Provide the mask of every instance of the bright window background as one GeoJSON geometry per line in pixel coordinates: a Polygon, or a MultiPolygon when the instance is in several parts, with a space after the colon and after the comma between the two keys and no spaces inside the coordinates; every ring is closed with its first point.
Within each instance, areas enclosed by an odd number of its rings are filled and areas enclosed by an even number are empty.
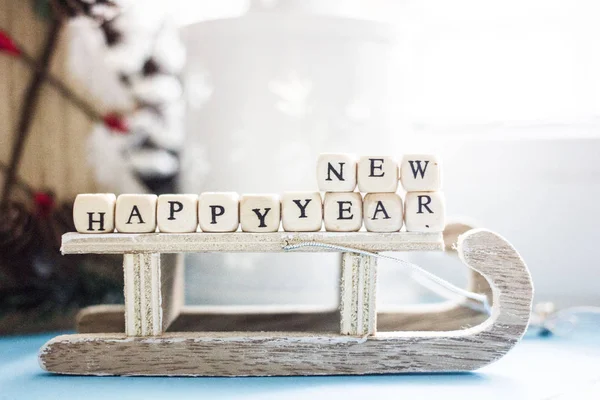
{"type": "MultiPolygon", "coordinates": [[[[495,1],[473,0],[362,0],[285,0],[287,4],[310,4],[321,13],[376,20],[392,24],[398,31],[397,51],[401,60],[398,81],[389,83],[399,94],[399,103],[392,106],[404,119],[397,135],[385,143],[399,140],[393,151],[398,154],[426,144],[425,150],[440,154],[446,163],[444,187],[450,216],[466,216],[510,239],[526,260],[532,272],[538,301],[550,300],[562,304],[600,304],[597,281],[600,277],[596,256],[600,208],[597,200],[600,194],[600,84],[600,2],[588,0],[518,0],[495,1]]],[[[240,16],[250,7],[248,0],[216,1],[171,0],[172,10],[180,24],[187,25],[206,20],[240,16]]],[[[422,264],[445,276],[450,269],[436,259],[422,264]]],[[[381,281],[398,282],[391,267],[381,281]]],[[[273,6],[275,0],[264,0],[266,6],[273,6]]]]}
{"type": "MultiPolygon", "coordinates": [[[[592,0],[516,0],[494,1],[470,0],[341,1],[323,0],[318,1],[298,0],[311,3],[319,12],[373,19],[398,25],[407,79],[401,83],[406,99],[405,110],[413,125],[418,128],[437,129],[441,126],[508,124],[514,126],[549,125],[548,129],[519,132],[519,136],[550,137],[599,137],[598,125],[600,116],[600,3],[592,0]],[[571,123],[579,128],[561,131],[560,126],[571,123]]],[[[219,1],[171,0],[172,10],[177,21],[183,25],[204,20],[237,16],[248,10],[250,2],[243,0],[219,1]]],[[[265,0],[260,3],[273,6],[274,0],[265,0]]]]}
{"type": "Polygon", "coordinates": [[[413,44],[415,86],[412,91],[416,95],[412,114],[416,121],[433,124],[485,124],[499,122],[522,123],[594,123],[600,114],[600,45],[600,26],[595,19],[599,10],[597,1],[544,1],[538,0],[493,2],[463,1],[424,1],[410,13],[418,17],[411,24],[415,37],[413,44]]]}

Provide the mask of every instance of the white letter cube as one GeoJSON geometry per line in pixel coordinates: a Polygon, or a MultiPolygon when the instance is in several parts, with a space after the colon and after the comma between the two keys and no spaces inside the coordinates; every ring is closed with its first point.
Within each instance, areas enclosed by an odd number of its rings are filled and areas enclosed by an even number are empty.
{"type": "Polygon", "coordinates": [[[351,232],[360,230],[362,223],[362,198],[360,193],[356,192],[351,192],[331,193],[325,193],[324,202],[324,222],[326,231],[343,232],[351,232]]]}
{"type": "Polygon", "coordinates": [[[125,233],[148,233],[155,232],[157,224],[156,222],[157,206],[157,196],[149,194],[124,194],[118,196],[116,203],[116,228],[118,232],[125,233]]]}
{"type": "Polygon", "coordinates": [[[157,215],[157,222],[159,231],[169,233],[187,233],[196,232],[198,224],[197,208],[198,199],[198,195],[188,194],[167,194],[158,196],[157,215]]]}
{"type": "Polygon", "coordinates": [[[317,166],[317,178],[319,190],[326,192],[351,192],[355,189],[357,177],[356,176],[357,163],[355,155],[345,154],[335,154],[325,153],[319,155],[317,166]]]}
{"type": "Polygon", "coordinates": [[[78,194],[74,202],[73,211],[73,219],[76,230],[81,233],[110,233],[114,231],[115,225],[115,213],[116,195],[108,193],[98,194],[78,194]]]}
{"type": "Polygon", "coordinates": [[[279,230],[280,220],[280,199],[278,194],[247,194],[241,196],[240,205],[240,221],[243,232],[275,232],[279,230]]]}
{"type": "Polygon", "coordinates": [[[281,202],[282,216],[282,223],[284,231],[297,232],[311,232],[321,230],[323,214],[322,209],[322,199],[319,192],[285,192],[282,196],[281,202]]]}
{"type": "Polygon", "coordinates": [[[444,197],[442,192],[410,192],[406,194],[405,205],[405,222],[406,230],[410,232],[442,232],[445,227],[445,204],[444,197]]]}
{"type": "Polygon", "coordinates": [[[411,154],[404,156],[400,168],[400,172],[402,185],[407,192],[424,191],[437,191],[441,189],[441,163],[435,155],[411,154]]]}
{"type": "Polygon", "coordinates": [[[402,200],[398,194],[394,193],[367,193],[364,198],[363,204],[364,224],[367,231],[374,232],[397,232],[403,227],[403,205],[402,200]]]}
{"type": "Polygon", "coordinates": [[[238,229],[240,220],[239,215],[239,195],[234,192],[204,192],[199,197],[198,210],[200,227],[203,232],[234,232],[238,229]]]}
{"type": "Polygon", "coordinates": [[[396,193],[398,186],[398,165],[396,161],[390,157],[386,156],[362,156],[358,163],[358,187],[360,192],[369,193],[396,193]]]}

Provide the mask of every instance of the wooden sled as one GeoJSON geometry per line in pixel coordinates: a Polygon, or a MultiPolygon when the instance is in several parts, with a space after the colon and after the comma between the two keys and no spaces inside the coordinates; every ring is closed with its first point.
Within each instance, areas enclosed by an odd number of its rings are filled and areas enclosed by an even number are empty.
{"type": "MultiPolygon", "coordinates": [[[[73,233],[63,236],[63,254],[102,253],[124,253],[125,289],[125,306],[95,306],[82,311],[78,324],[79,334],[58,336],[44,345],[39,352],[40,365],[49,372],[82,375],[242,376],[299,375],[328,375],[473,371],[502,357],[522,338],[529,322],[533,292],[532,282],[527,267],[515,249],[499,235],[484,229],[472,229],[459,237],[455,250],[463,263],[473,270],[470,289],[487,295],[493,308],[489,317],[459,303],[448,302],[406,311],[378,313],[375,306],[377,260],[373,257],[351,253],[342,253],[340,310],[252,309],[183,306],[183,269],[181,252],[282,252],[285,245],[310,241],[333,244],[369,251],[452,251],[449,245],[468,226],[450,225],[444,233],[335,233],[331,232],[297,233],[283,232],[259,234],[245,233],[215,234],[204,233],[182,234],[117,234],[89,235],[73,233]]],[[[326,249],[306,247],[296,251],[326,251],[326,249]]]]}

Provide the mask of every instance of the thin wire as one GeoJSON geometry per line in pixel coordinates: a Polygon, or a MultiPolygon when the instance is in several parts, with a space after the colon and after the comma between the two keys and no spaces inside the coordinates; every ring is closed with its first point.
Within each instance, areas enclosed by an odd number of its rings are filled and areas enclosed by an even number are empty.
{"type": "Polygon", "coordinates": [[[461,300],[467,299],[471,302],[465,302],[465,306],[478,311],[482,311],[489,315],[491,314],[491,308],[488,299],[486,295],[469,291],[461,288],[437,276],[410,262],[394,257],[348,247],[311,241],[312,242],[304,242],[283,246],[283,250],[288,251],[293,251],[305,247],[315,247],[359,254],[393,261],[403,266],[412,270],[413,276],[418,283],[434,292],[440,296],[449,299],[454,299],[457,297],[448,294],[448,292],[460,296],[461,300]]]}

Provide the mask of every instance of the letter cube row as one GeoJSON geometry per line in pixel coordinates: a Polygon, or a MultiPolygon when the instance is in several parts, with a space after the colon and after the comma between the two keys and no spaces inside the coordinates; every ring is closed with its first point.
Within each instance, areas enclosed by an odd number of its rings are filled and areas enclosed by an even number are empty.
{"type": "Polygon", "coordinates": [[[394,193],[398,190],[399,179],[407,192],[421,192],[438,191],[441,187],[441,163],[435,155],[417,154],[411,154],[405,155],[399,165],[393,158],[386,156],[365,156],[358,158],[349,154],[340,154],[324,153],[319,156],[317,164],[317,177],[319,190],[325,192],[353,192],[358,184],[359,192],[368,193],[394,193]]]}
{"type": "Polygon", "coordinates": [[[351,232],[360,230],[363,224],[369,232],[395,232],[400,230],[404,223],[408,231],[421,232],[435,232],[444,230],[444,201],[442,192],[408,192],[404,206],[399,194],[393,193],[368,193],[363,199],[359,192],[327,192],[322,200],[320,192],[287,192],[280,198],[277,194],[247,195],[239,196],[235,193],[222,193],[212,192],[199,195],[177,194],[156,196],[147,194],[125,194],[117,197],[113,194],[79,194],[74,202],[73,217],[77,231],[84,233],[109,233],[115,230],[122,233],[151,233],[157,230],[167,233],[183,233],[196,232],[199,226],[203,232],[235,232],[240,225],[243,232],[277,232],[282,221],[284,231],[301,232],[320,231],[324,222],[326,231],[351,232]]]}
{"type": "Polygon", "coordinates": [[[281,219],[285,230],[292,231],[317,231],[321,229],[323,216],[321,196],[319,192],[293,192],[285,193],[282,198],[275,194],[251,194],[240,196],[236,193],[225,193],[211,192],[198,195],[184,194],[172,194],[159,196],[146,194],[125,194],[117,197],[113,194],[79,194],[74,202],[73,215],[75,226],[78,232],[87,233],[109,233],[115,230],[122,233],[149,233],[159,231],[169,233],[183,233],[196,232],[198,225],[203,232],[232,232],[237,230],[240,225],[243,232],[274,232],[279,230],[281,219]],[[283,219],[281,213],[284,209],[283,219]]]}
{"type": "Polygon", "coordinates": [[[445,203],[443,193],[439,192],[407,192],[405,206],[397,193],[367,193],[363,199],[359,192],[327,192],[324,198],[324,222],[326,231],[352,232],[360,230],[363,222],[366,230],[372,232],[399,232],[405,224],[407,232],[442,232],[445,227],[445,203]]]}

